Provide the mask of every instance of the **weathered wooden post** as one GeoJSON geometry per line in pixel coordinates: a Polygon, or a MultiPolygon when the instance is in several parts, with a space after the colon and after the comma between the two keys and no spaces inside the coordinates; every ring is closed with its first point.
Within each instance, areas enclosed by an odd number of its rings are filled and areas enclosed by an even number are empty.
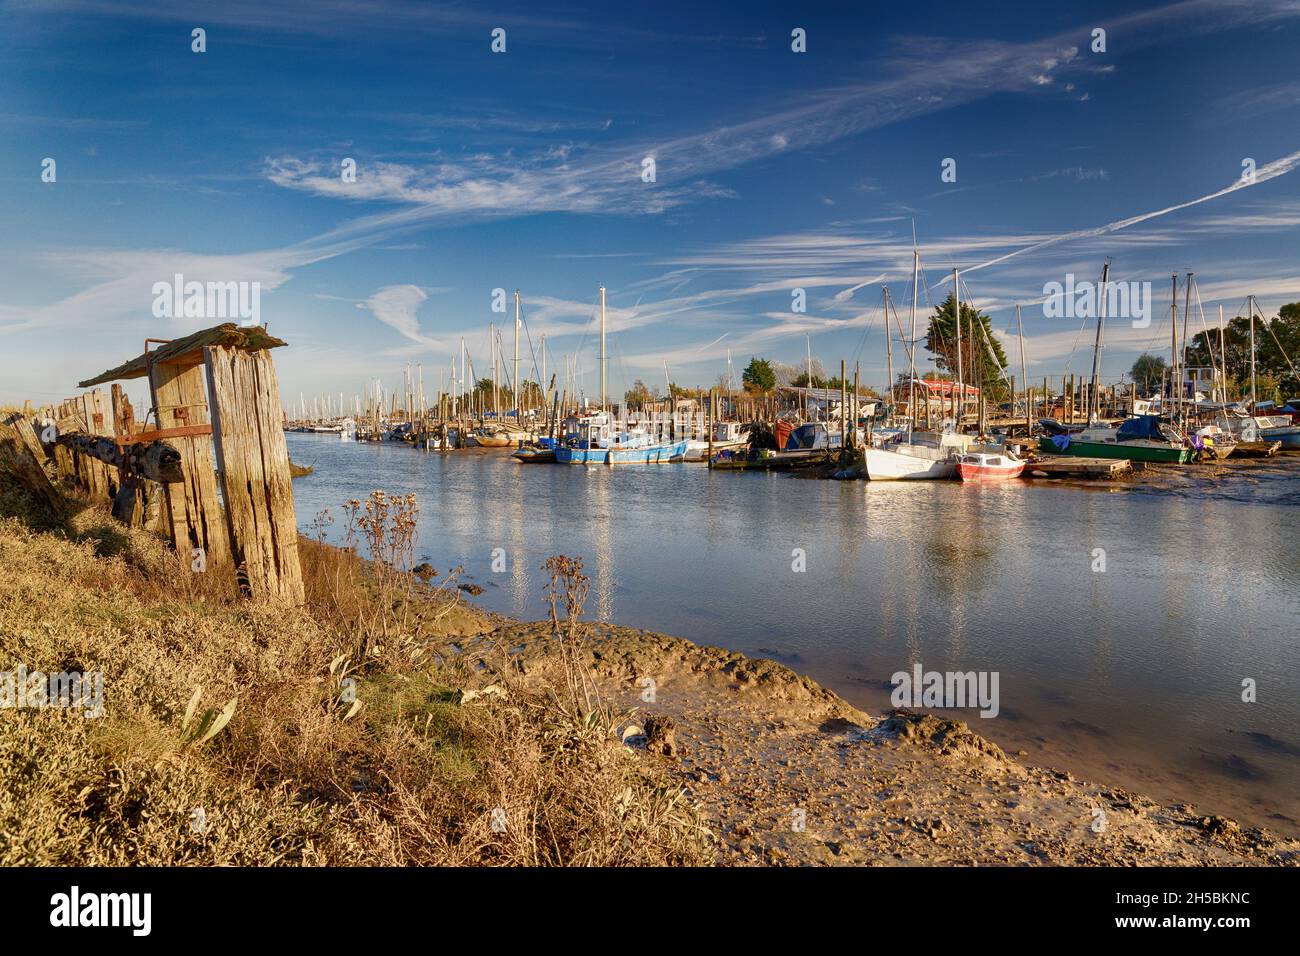
{"type": "Polygon", "coordinates": [[[281,423],[281,408],[277,377],[268,351],[216,345],[203,347],[203,357],[210,385],[215,442],[233,557],[249,591],[254,595],[299,605],[305,600],[297,543],[297,531],[287,447],[281,423]]]}
{"type": "Polygon", "coordinates": [[[196,351],[165,355],[161,350],[153,355],[146,354],[146,365],[158,431],[170,433],[169,439],[181,453],[185,478],[182,483],[165,486],[165,505],[175,548],[185,556],[199,550],[207,568],[219,567],[231,561],[227,527],[219,507],[211,449],[210,422],[206,401],[203,369],[196,351]]]}
{"type": "MultiPolygon", "coordinates": [[[[302,590],[287,455],[273,370],[266,355],[249,362],[222,359],[226,352],[243,358],[285,344],[258,327],[244,328],[228,323],[171,341],[147,340],[144,354],[79,385],[84,388],[119,379],[148,377],[157,429],[114,436],[119,446],[149,439],[179,457],[180,475],[152,476],[136,454],[131,474],[158,479],[164,488],[166,525],[176,550],[186,559],[201,549],[203,568],[209,573],[223,567],[237,574],[250,595],[301,602],[302,590]],[[222,435],[216,419],[218,400],[227,435],[222,435]],[[226,509],[218,489],[218,465],[226,509]],[[256,450],[257,462],[247,460],[256,450]],[[150,352],[149,343],[162,343],[150,352]]],[[[125,430],[130,416],[124,403],[114,407],[125,430]]]]}
{"type": "MultiPolygon", "coordinates": [[[[132,527],[144,526],[146,483],[144,479],[130,474],[124,456],[122,465],[118,466],[118,490],[114,497],[112,510],[115,517],[132,527]]],[[[134,412],[122,386],[114,382],[110,390],[113,421],[113,434],[120,447],[123,440],[128,440],[135,434],[134,412]]]]}
{"type": "Polygon", "coordinates": [[[61,514],[64,509],[63,500],[54,487],[44,469],[45,453],[38,441],[29,421],[23,414],[13,413],[0,422],[0,470],[22,484],[34,495],[44,502],[56,514],[61,514]]]}

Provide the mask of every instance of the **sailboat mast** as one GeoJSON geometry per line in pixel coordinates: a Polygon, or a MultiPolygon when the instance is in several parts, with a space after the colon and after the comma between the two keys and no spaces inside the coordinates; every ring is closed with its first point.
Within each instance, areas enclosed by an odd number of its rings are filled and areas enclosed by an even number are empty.
{"type": "MultiPolygon", "coordinates": [[[[1020,355],[1020,361],[1022,373],[1022,381],[1025,386],[1026,408],[1026,420],[1027,434],[1033,435],[1031,417],[1032,413],[1030,396],[1031,392],[1027,376],[1023,335],[1023,325],[1021,313],[1021,306],[1017,302],[1016,309],[1020,355]]],[[[1012,396],[1013,409],[1015,396],[1012,396]]]]}
{"type": "Polygon", "coordinates": [[[606,333],[606,289],[602,284],[599,288],[600,308],[600,387],[601,411],[605,409],[606,402],[607,380],[606,333]]]}
{"type": "Polygon", "coordinates": [[[1090,385],[1089,388],[1088,423],[1092,424],[1099,418],[1100,404],[1098,397],[1099,375],[1099,358],[1106,312],[1106,294],[1108,278],[1109,260],[1103,264],[1099,295],[1099,309],[1090,385]]]}
{"type": "Polygon", "coordinates": [[[956,332],[957,374],[955,409],[956,430],[960,432],[964,391],[964,375],[962,349],[962,329],[958,270],[953,268],[953,302],[956,332]]]}
{"type": "Polygon", "coordinates": [[[1250,412],[1253,416],[1256,411],[1257,396],[1256,373],[1256,354],[1254,312],[1254,298],[1252,294],[1248,298],[1249,329],[1250,329],[1249,341],[1251,358],[1250,371],[1250,412]]]}
{"type": "Polygon", "coordinates": [[[886,337],[887,371],[887,393],[892,417],[893,413],[894,397],[893,391],[894,385],[894,378],[892,360],[892,347],[889,321],[890,301],[890,293],[886,286],[883,290],[884,300],[884,320],[886,337]]]}
{"type": "Polygon", "coordinates": [[[909,433],[915,429],[916,419],[914,402],[915,398],[915,382],[916,370],[915,355],[919,261],[919,252],[914,245],[913,280],[911,311],[909,353],[909,396],[908,403],[910,423],[909,433]]]}
{"type": "Polygon", "coordinates": [[[514,323],[514,347],[512,385],[514,392],[516,419],[517,424],[522,410],[519,371],[520,354],[519,356],[521,322],[520,315],[520,292],[517,288],[514,293],[515,316],[514,323]]]}
{"type": "Polygon", "coordinates": [[[1228,402],[1227,387],[1227,380],[1226,376],[1227,368],[1224,325],[1224,315],[1222,303],[1219,308],[1220,367],[1221,365],[1222,389],[1220,401],[1224,403],[1228,402]]]}
{"type": "Polygon", "coordinates": [[[1174,319],[1170,324],[1170,357],[1175,366],[1169,370],[1170,397],[1174,399],[1174,407],[1181,413],[1183,409],[1183,389],[1179,384],[1183,376],[1178,373],[1178,272],[1170,276],[1174,286],[1174,291],[1169,300],[1169,306],[1173,312],[1174,319]]]}
{"type": "Polygon", "coordinates": [[[804,417],[806,421],[809,417],[810,397],[813,382],[810,345],[810,336],[806,333],[805,337],[806,341],[807,367],[807,379],[804,400],[804,417]]]}
{"type": "MultiPolygon", "coordinates": [[[[1185,305],[1183,319],[1183,326],[1181,344],[1180,359],[1185,368],[1187,362],[1188,338],[1188,328],[1190,316],[1190,295],[1195,273],[1188,271],[1185,287],[1185,305]]],[[[1193,386],[1190,401],[1194,409],[1195,397],[1195,389],[1193,386]]],[[[1181,396],[1183,388],[1180,380],[1180,396],[1181,396]]],[[[1186,371],[1183,376],[1186,377],[1186,371]]]]}
{"type": "Polygon", "coordinates": [[[493,413],[495,418],[499,421],[499,388],[498,355],[497,344],[494,325],[490,323],[490,343],[492,362],[493,390],[493,413]]]}

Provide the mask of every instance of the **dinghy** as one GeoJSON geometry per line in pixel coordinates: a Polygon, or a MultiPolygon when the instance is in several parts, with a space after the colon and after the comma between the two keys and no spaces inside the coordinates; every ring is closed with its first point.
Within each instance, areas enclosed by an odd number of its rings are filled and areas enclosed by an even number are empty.
{"type": "Polygon", "coordinates": [[[957,471],[963,481],[1005,480],[1020,477],[1025,467],[1025,463],[1008,452],[1000,453],[973,453],[961,455],[957,463],[957,471]]]}

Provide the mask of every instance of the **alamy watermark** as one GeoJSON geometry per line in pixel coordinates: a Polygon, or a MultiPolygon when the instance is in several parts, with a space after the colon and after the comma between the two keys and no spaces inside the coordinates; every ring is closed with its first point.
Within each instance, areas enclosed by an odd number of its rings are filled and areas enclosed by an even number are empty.
{"type": "Polygon", "coordinates": [[[152,894],[148,892],[98,893],[81,891],[78,885],[73,885],[67,893],[55,893],[50,899],[51,910],[49,921],[51,926],[59,928],[98,927],[115,927],[130,928],[134,937],[150,936],[151,928],[152,894]]]}
{"type": "MultiPolygon", "coordinates": [[[[1051,280],[1043,285],[1043,311],[1046,318],[1095,318],[1099,315],[1100,299],[1099,283],[1085,281],[1076,283],[1074,274],[1067,272],[1065,284],[1051,280]]],[[[1151,322],[1152,287],[1150,282],[1116,281],[1105,284],[1105,314],[1108,319],[1130,319],[1134,328],[1148,328],[1151,322]]]]}
{"type": "Polygon", "coordinates": [[[981,718],[995,718],[999,712],[999,689],[1000,673],[984,671],[950,672],[924,671],[921,663],[915,663],[912,672],[900,671],[893,674],[890,680],[894,687],[890,697],[894,708],[944,708],[955,709],[979,706],[981,718]]]}
{"type": "Polygon", "coordinates": [[[153,284],[153,316],[160,318],[240,319],[240,326],[251,327],[261,324],[260,301],[260,281],[192,281],[186,282],[183,274],[177,272],[171,282],[160,281],[153,284]]]}
{"type": "Polygon", "coordinates": [[[0,671],[0,709],[12,709],[81,708],[86,718],[100,718],[104,712],[104,675],[99,671],[84,673],[75,671],[69,672],[48,673],[27,670],[26,665],[20,665],[16,671],[0,671]]]}

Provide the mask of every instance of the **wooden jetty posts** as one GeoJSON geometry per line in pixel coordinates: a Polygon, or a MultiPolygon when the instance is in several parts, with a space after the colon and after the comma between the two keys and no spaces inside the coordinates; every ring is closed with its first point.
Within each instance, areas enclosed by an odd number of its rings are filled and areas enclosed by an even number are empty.
{"type": "Polygon", "coordinates": [[[247,328],[228,323],[173,340],[146,340],[143,355],[78,384],[88,392],[40,410],[40,436],[22,414],[0,423],[0,463],[48,500],[59,497],[41,484],[49,446],[55,477],[75,481],[94,499],[114,498],[114,514],[121,520],[146,527],[149,498],[160,499],[159,529],[196,571],[234,575],[247,596],[296,606],[304,601],[288,453],[281,424],[282,412],[278,384],[269,350],[287,344],[258,327],[247,328]],[[154,426],[140,426],[121,386],[113,384],[110,407],[99,384],[148,377],[154,426]]]}
{"type": "Polygon", "coordinates": [[[0,420],[0,472],[8,475],[18,482],[37,500],[43,503],[57,516],[64,512],[64,501],[55,488],[43,465],[46,460],[46,454],[27,415],[16,411],[0,420]]]}

